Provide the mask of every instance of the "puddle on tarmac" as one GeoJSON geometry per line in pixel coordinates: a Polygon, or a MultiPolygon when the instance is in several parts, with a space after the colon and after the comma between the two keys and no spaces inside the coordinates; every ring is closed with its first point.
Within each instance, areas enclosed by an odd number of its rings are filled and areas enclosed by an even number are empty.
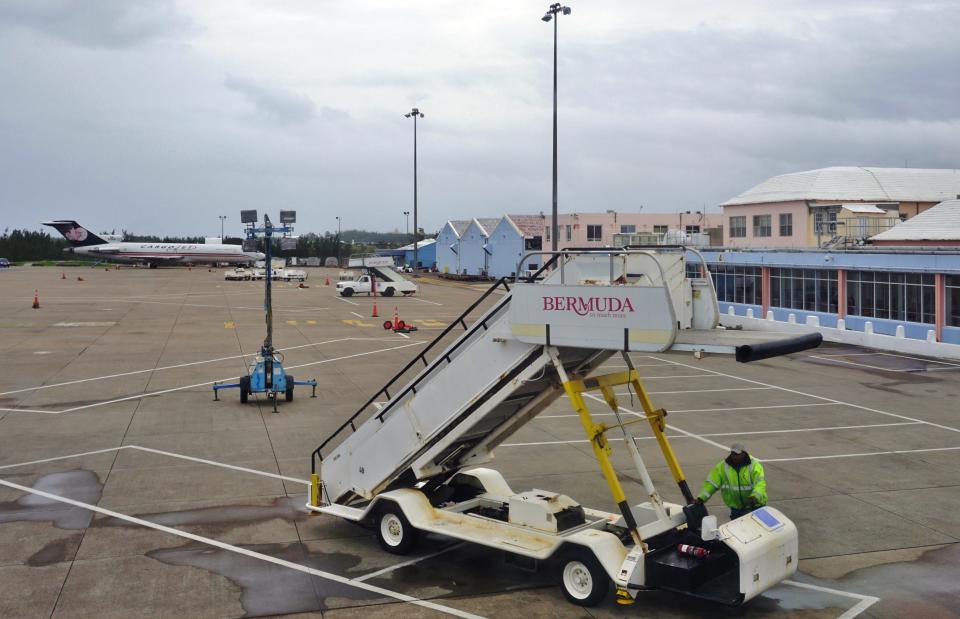
{"type": "MultiPolygon", "coordinates": [[[[270,505],[230,505],[190,509],[179,511],[137,514],[137,517],[154,523],[174,527],[190,525],[203,525],[210,536],[218,532],[223,532],[235,527],[274,519],[295,520],[306,512],[303,507],[304,501],[302,496],[288,497],[276,497],[270,505]]],[[[110,526],[125,526],[134,527],[138,526],[127,521],[112,517],[96,521],[95,526],[99,527],[110,526]]]]}
{"type": "Polygon", "coordinates": [[[834,587],[880,598],[880,602],[874,608],[881,612],[869,611],[874,615],[890,617],[925,617],[929,619],[943,617],[960,617],[960,544],[953,544],[942,548],[928,551],[915,560],[891,563],[856,570],[833,582],[834,587]]]}
{"type": "MultiPolygon", "coordinates": [[[[222,576],[230,580],[242,589],[241,602],[248,616],[269,615],[324,610],[333,607],[369,602],[391,601],[378,594],[349,585],[318,577],[231,551],[203,546],[192,546],[149,551],[146,556],[170,565],[197,567],[222,576]],[[335,604],[335,600],[349,600],[348,604],[335,604]]],[[[307,553],[299,543],[239,546],[242,548],[320,570],[346,575],[362,561],[359,556],[342,553],[307,553]]]]}
{"type": "MultiPolygon", "coordinates": [[[[32,494],[26,494],[15,501],[0,503],[0,523],[22,521],[49,522],[61,529],[74,530],[87,528],[93,518],[94,512],[55,500],[32,494]]],[[[102,485],[96,473],[86,470],[78,469],[69,471],[46,474],[38,478],[31,487],[35,489],[89,504],[95,504],[100,500],[102,485]]]]}

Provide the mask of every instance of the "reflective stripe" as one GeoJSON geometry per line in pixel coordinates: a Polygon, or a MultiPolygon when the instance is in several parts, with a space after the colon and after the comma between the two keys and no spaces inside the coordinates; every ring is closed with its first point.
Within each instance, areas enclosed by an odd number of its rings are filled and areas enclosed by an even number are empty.
{"type": "Polygon", "coordinates": [[[706,482],[711,484],[715,489],[719,489],[723,486],[719,486],[710,479],[708,478],[706,481],[706,482]]]}

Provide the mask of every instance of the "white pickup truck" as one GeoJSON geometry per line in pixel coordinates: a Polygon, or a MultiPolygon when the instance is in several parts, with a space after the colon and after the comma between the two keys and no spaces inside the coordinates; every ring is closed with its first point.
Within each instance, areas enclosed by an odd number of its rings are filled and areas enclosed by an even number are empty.
{"type": "MultiPolygon", "coordinates": [[[[404,279],[397,274],[395,278],[375,277],[377,294],[386,297],[391,297],[398,293],[405,295],[413,295],[417,290],[416,284],[404,279]]],[[[347,297],[357,294],[371,294],[371,275],[363,274],[352,281],[341,281],[336,284],[337,292],[342,296],[347,297]]]]}

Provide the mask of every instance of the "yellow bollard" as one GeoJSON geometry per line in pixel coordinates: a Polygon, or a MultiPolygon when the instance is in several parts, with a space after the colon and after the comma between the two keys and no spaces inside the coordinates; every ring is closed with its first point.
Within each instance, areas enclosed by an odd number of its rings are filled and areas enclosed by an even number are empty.
{"type": "Polygon", "coordinates": [[[313,473],[311,477],[310,504],[315,507],[319,507],[320,495],[320,487],[319,474],[313,473]]]}

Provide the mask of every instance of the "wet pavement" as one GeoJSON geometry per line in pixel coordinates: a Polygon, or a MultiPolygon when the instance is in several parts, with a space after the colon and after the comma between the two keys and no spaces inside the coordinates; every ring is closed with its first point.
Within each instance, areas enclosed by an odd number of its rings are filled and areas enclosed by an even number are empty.
{"type": "MultiPolygon", "coordinates": [[[[479,295],[479,286],[424,284],[418,297],[380,300],[380,314],[394,311],[422,329],[408,338],[382,331],[368,298],[339,299],[322,283],[328,271],[312,269],[308,290],[280,284],[276,290],[276,341],[298,378],[318,378],[318,399],[304,390],[275,414],[263,399],[240,406],[235,390],[213,402],[210,382],[237,377],[262,340],[261,285],[227,281],[208,269],[84,270],[85,283],[51,270],[15,268],[3,273],[4,296],[0,300],[0,517],[0,617],[237,617],[246,616],[405,617],[459,615],[551,617],[851,617],[960,617],[960,405],[960,364],[837,346],[745,366],[715,355],[698,362],[684,354],[633,355],[655,402],[670,411],[670,437],[693,487],[724,453],[714,445],[740,441],[765,462],[771,502],[793,519],[800,531],[800,571],[790,584],[782,584],[741,608],[726,608],[665,592],[645,592],[632,607],[618,607],[611,599],[589,611],[568,604],[558,589],[552,564],[523,570],[492,550],[432,537],[423,540],[412,556],[398,557],[382,552],[369,529],[304,510],[310,451],[479,295]],[[40,288],[41,310],[29,309],[34,288],[40,288]],[[64,503],[62,498],[114,513],[64,503]],[[10,483],[54,496],[21,491],[10,483]]],[[[516,490],[543,488],[561,491],[594,508],[614,508],[568,402],[561,399],[499,448],[493,464],[516,490]]],[[[661,492],[672,502],[681,498],[651,437],[641,435],[640,449],[661,492]]],[[[641,497],[628,457],[615,444],[615,460],[629,497],[641,497]]],[[[714,498],[709,507],[724,520],[727,516],[714,498]]]]}

